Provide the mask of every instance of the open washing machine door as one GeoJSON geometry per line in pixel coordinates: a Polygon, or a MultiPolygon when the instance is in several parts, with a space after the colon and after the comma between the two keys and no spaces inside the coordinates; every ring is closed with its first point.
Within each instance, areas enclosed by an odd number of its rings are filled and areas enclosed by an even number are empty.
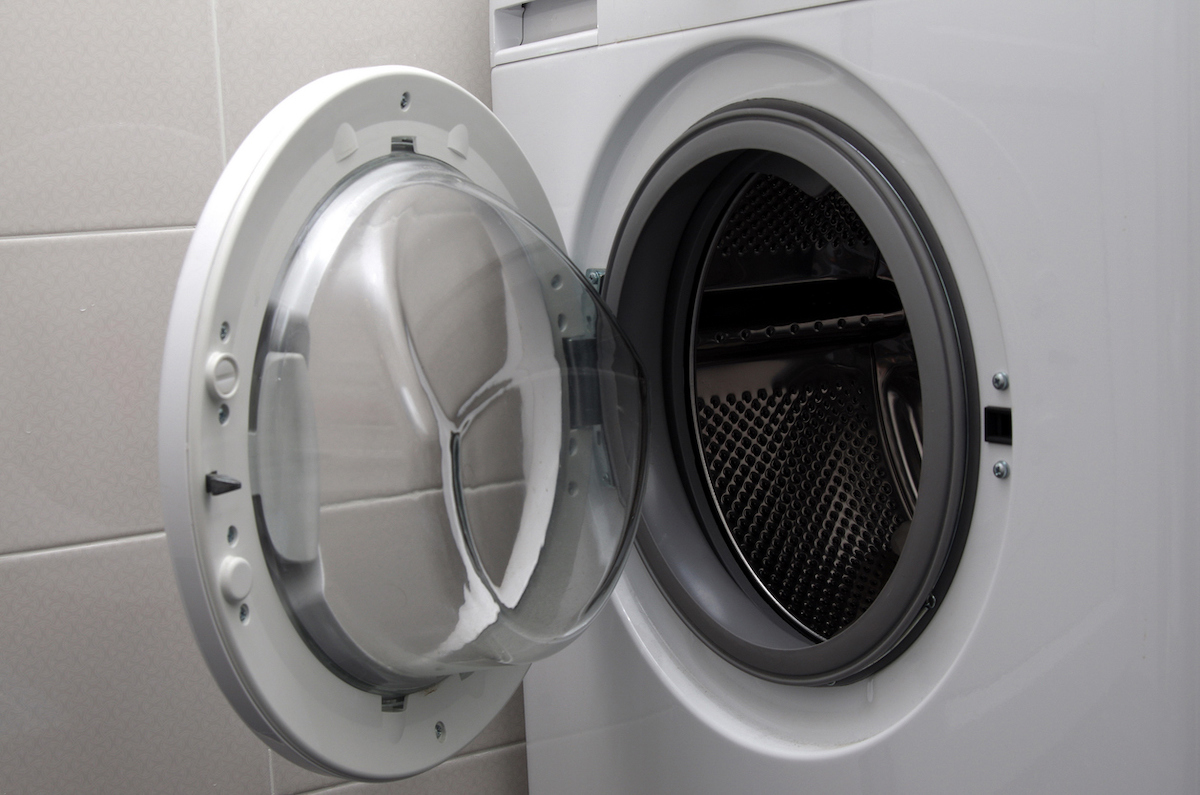
{"type": "Polygon", "coordinates": [[[548,202],[522,153],[492,113],[460,87],[422,70],[384,66],[329,75],[292,94],[260,123],[230,160],[196,227],[175,295],[164,358],[160,410],[160,455],[167,537],[186,609],[208,666],[242,719],[271,746],[295,762],[340,776],[378,781],[415,774],[450,757],[481,731],[515,691],[529,663],[553,653],[579,634],[608,597],[628,553],[640,488],[646,424],[643,373],[632,350],[598,296],[565,256],[548,202]]]}

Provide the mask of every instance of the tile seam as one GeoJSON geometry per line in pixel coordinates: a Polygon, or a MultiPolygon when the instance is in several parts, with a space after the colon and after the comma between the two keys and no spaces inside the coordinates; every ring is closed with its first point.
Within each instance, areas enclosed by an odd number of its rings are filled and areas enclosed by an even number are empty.
{"type": "MultiPolygon", "coordinates": [[[[335,795],[339,791],[344,791],[361,782],[347,781],[326,787],[310,790],[306,790],[296,795],[324,795],[328,794],[335,795]]],[[[454,756],[440,764],[444,765],[459,760],[469,759],[485,753],[489,753],[502,750],[506,750],[519,745],[525,745],[525,740],[485,749],[461,756],[454,756]]]]}
{"type": "Polygon", "coordinates": [[[165,538],[165,531],[160,529],[145,531],[137,531],[124,535],[120,535],[80,542],[17,550],[6,552],[0,552],[0,561],[24,557],[32,557],[55,552],[85,549],[110,544],[128,542],[161,536],[165,538]]]}
{"type": "MultiPolygon", "coordinates": [[[[439,486],[418,489],[400,494],[355,498],[321,504],[319,509],[323,511],[330,509],[346,509],[378,506],[403,501],[422,499],[432,495],[439,495],[444,493],[444,489],[439,486]]],[[[476,486],[463,487],[463,491],[470,494],[476,494],[525,483],[522,478],[483,484],[476,486]]]]}
{"type": "Polygon", "coordinates": [[[19,242],[46,239],[52,239],[76,237],[120,235],[129,234],[149,234],[171,232],[194,231],[194,225],[169,225],[167,226],[155,226],[103,229],[93,229],[39,232],[24,234],[0,235],[0,244],[8,242],[19,242]]]}
{"type": "Polygon", "coordinates": [[[447,762],[457,759],[466,759],[474,757],[481,754],[508,749],[516,746],[525,745],[527,740],[523,740],[514,741],[498,745],[482,748],[469,753],[451,757],[447,762]]]}
{"type": "Polygon", "coordinates": [[[211,17],[214,52],[214,73],[216,84],[216,95],[220,149],[222,161],[222,169],[228,163],[227,140],[224,107],[222,76],[221,55],[219,37],[217,0],[210,0],[211,17]]]}

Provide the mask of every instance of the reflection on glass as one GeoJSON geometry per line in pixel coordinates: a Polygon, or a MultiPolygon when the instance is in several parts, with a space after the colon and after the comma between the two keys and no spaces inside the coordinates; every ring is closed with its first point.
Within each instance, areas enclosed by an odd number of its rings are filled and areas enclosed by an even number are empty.
{"type": "Polygon", "coordinates": [[[581,631],[612,587],[627,549],[640,480],[644,425],[641,370],[610,315],[564,255],[514,211],[438,162],[406,154],[372,163],[344,183],[313,218],[279,284],[259,359],[254,446],[262,531],[278,586],[302,631],[337,673],[370,690],[387,693],[414,689],[447,674],[498,664],[532,661],[551,653],[581,631]]]}

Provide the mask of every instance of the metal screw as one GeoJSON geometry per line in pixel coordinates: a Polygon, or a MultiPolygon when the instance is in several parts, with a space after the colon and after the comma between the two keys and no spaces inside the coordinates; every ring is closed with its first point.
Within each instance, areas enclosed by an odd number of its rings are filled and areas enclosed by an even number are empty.
{"type": "Polygon", "coordinates": [[[228,322],[223,322],[219,329],[219,334],[220,340],[225,341],[229,335],[230,327],[228,322]]]}
{"type": "Polygon", "coordinates": [[[606,271],[604,269],[590,268],[585,270],[585,276],[594,288],[599,292],[602,288],[606,271]]]}
{"type": "Polygon", "coordinates": [[[242,623],[246,623],[249,617],[250,611],[248,604],[243,603],[240,607],[239,614],[239,618],[242,623]]]}
{"type": "Polygon", "coordinates": [[[410,95],[408,92],[404,92],[400,99],[400,108],[403,110],[407,110],[410,104],[410,95]]]}
{"type": "Polygon", "coordinates": [[[1004,479],[1008,477],[1010,473],[1010,467],[1007,461],[1000,460],[995,463],[992,470],[995,477],[1002,479],[1004,479]]]}
{"type": "Polygon", "coordinates": [[[996,373],[992,377],[992,384],[995,389],[1001,391],[1007,390],[1009,386],[1009,378],[1006,372],[1001,371],[996,373]]]}
{"type": "Polygon", "coordinates": [[[435,724],[435,737],[439,742],[444,741],[446,734],[446,730],[443,722],[439,721],[435,724]]]}
{"type": "Polygon", "coordinates": [[[221,424],[225,424],[229,418],[229,407],[225,404],[221,404],[218,410],[218,419],[221,424]]]}
{"type": "Polygon", "coordinates": [[[236,527],[231,525],[228,529],[227,536],[227,542],[230,546],[234,546],[236,544],[238,536],[238,531],[236,527]]]}

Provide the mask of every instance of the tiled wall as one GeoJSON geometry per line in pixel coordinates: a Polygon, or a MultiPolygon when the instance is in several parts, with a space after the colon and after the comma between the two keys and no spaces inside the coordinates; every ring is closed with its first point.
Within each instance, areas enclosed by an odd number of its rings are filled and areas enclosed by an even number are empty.
{"type": "Polygon", "coordinates": [[[271,754],[235,717],[207,673],[182,614],[161,528],[156,455],[157,382],[166,320],[178,270],[195,220],[226,159],[260,117],[289,92],[324,73],[352,66],[405,62],[441,72],[489,102],[486,0],[260,0],[102,0],[90,3],[44,0],[0,7],[0,793],[298,793],[331,786],[333,792],[517,793],[526,791],[523,717],[520,695],[463,757],[401,784],[361,787],[310,774],[271,754]]]}

